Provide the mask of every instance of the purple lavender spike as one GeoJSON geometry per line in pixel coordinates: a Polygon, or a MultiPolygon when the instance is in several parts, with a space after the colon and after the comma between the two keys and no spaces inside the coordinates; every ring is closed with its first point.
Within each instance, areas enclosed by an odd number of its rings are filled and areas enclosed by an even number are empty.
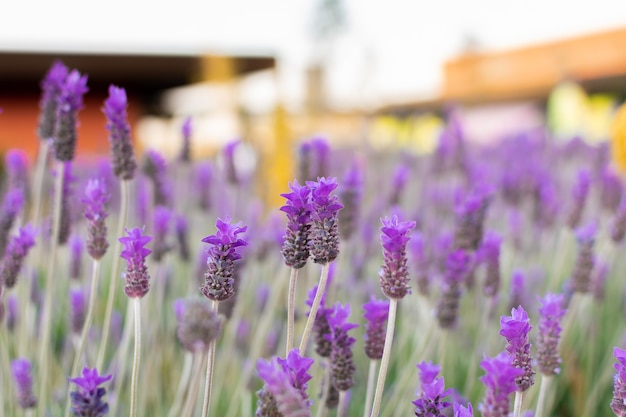
{"type": "Polygon", "coordinates": [[[559,353],[558,346],[562,329],[560,323],[566,312],[564,305],[564,295],[548,293],[541,301],[541,306],[539,310],[540,316],[538,327],[539,331],[539,336],[537,340],[537,366],[541,373],[547,376],[555,375],[560,373],[560,367],[561,359],[559,353]]]}
{"type": "Polygon", "coordinates": [[[357,324],[350,323],[346,322],[350,314],[350,305],[343,306],[339,303],[336,303],[332,312],[328,317],[328,322],[331,329],[331,333],[325,337],[331,342],[330,367],[331,365],[331,381],[335,388],[340,391],[348,391],[354,384],[353,376],[356,369],[353,358],[352,347],[356,339],[348,335],[348,331],[357,327],[357,324]]]}
{"type": "Polygon", "coordinates": [[[206,212],[211,208],[212,204],[211,194],[213,171],[211,163],[207,161],[203,161],[197,165],[195,181],[198,193],[198,203],[201,210],[206,212]]]}
{"type": "Polygon", "coordinates": [[[11,333],[15,330],[20,318],[19,313],[18,298],[12,294],[7,297],[7,328],[11,333]]]}
{"type": "Polygon", "coordinates": [[[430,292],[430,286],[431,280],[429,268],[430,264],[426,251],[426,244],[423,235],[418,232],[414,232],[408,245],[410,257],[415,268],[417,277],[417,286],[419,293],[425,296],[428,296],[430,292]]]}
{"type": "Polygon", "coordinates": [[[242,142],[239,140],[235,140],[228,143],[224,148],[223,152],[225,168],[225,174],[227,182],[232,185],[236,185],[239,184],[239,181],[237,169],[235,162],[235,153],[237,146],[242,142]]]}
{"type": "Polygon", "coordinates": [[[508,417],[510,409],[510,395],[517,390],[516,379],[523,374],[523,370],[512,365],[512,358],[504,352],[492,358],[486,358],[481,362],[481,366],[485,371],[485,375],[479,378],[486,388],[484,400],[481,405],[481,409],[483,417],[508,417]]]}
{"type": "Polygon", "coordinates": [[[102,400],[106,393],[106,389],[99,386],[112,379],[112,375],[103,376],[99,375],[97,369],[84,368],[82,372],[83,377],[69,378],[69,381],[77,385],[78,389],[70,393],[72,403],[71,408],[72,412],[77,416],[103,417],[108,413],[109,407],[107,403],[102,400]]]}
{"type": "Polygon", "coordinates": [[[4,195],[2,203],[2,209],[0,212],[0,255],[5,253],[9,239],[9,234],[13,226],[16,219],[21,211],[24,204],[24,195],[22,189],[11,189],[4,195]]]}
{"type": "Polygon", "coordinates": [[[116,176],[123,180],[130,180],[134,178],[135,173],[137,166],[134,153],[134,149],[131,141],[130,126],[127,120],[127,111],[128,103],[125,89],[110,84],[108,91],[109,95],[107,99],[104,103],[103,111],[107,118],[107,122],[106,127],[109,131],[109,141],[111,145],[111,159],[113,171],[116,176]]]}
{"type": "Polygon", "coordinates": [[[572,229],[574,229],[578,227],[582,218],[587,198],[591,184],[591,175],[589,171],[582,169],[578,171],[576,181],[571,191],[572,205],[567,221],[568,226],[572,229]]]}
{"type": "Polygon", "coordinates": [[[172,200],[172,191],[170,182],[167,176],[167,164],[165,159],[162,154],[154,150],[147,150],[142,168],[142,169],[145,174],[151,181],[153,185],[153,204],[156,206],[161,206],[170,207],[172,200]]]}
{"type": "Polygon", "coordinates": [[[311,189],[311,213],[312,225],[310,233],[311,241],[311,245],[310,252],[315,263],[325,264],[334,261],[339,253],[338,211],[344,207],[338,202],[337,196],[331,194],[338,186],[336,178],[319,178],[317,182],[307,182],[307,187],[311,189]]]}
{"type": "Polygon", "coordinates": [[[381,229],[381,237],[384,263],[379,274],[379,279],[382,292],[389,298],[396,299],[403,299],[410,291],[408,284],[409,278],[408,273],[406,247],[410,239],[409,233],[415,226],[415,221],[399,221],[397,215],[390,218],[381,219],[383,226],[381,229]]]}
{"type": "Polygon", "coordinates": [[[85,217],[87,220],[87,231],[88,235],[87,242],[87,251],[93,259],[98,260],[102,258],[108,249],[107,230],[105,221],[107,216],[106,205],[110,197],[107,191],[103,180],[93,179],[88,182],[85,190],[85,194],[82,201],[85,206],[85,217]]]}
{"type": "Polygon", "coordinates": [[[400,164],[396,169],[393,175],[391,187],[392,193],[389,198],[389,206],[392,207],[397,206],[400,202],[403,192],[410,177],[410,170],[405,164],[400,164]]]}
{"type": "Polygon", "coordinates": [[[56,123],[54,131],[54,146],[55,156],[58,161],[67,162],[73,160],[76,146],[77,134],[77,113],[83,106],[83,95],[88,91],[87,84],[87,77],[80,74],[77,70],[73,70],[67,76],[61,87],[61,91],[57,97],[57,104],[56,123]]]}
{"type": "Polygon", "coordinates": [[[76,177],[72,173],[73,165],[71,161],[64,162],[65,167],[63,171],[64,176],[61,197],[61,202],[60,223],[59,228],[58,243],[62,245],[66,244],[71,232],[73,209],[74,206],[71,200],[73,193],[72,185],[76,181],[76,177]]]}
{"type": "Polygon", "coordinates": [[[626,416],[626,350],[616,347],[615,346],[613,353],[617,362],[614,366],[616,370],[616,373],[614,377],[614,385],[613,398],[610,405],[612,410],[618,417],[622,417],[626,416]]]}
{"type": "Polygon", "coordinates": [[[187,221],[185,217],[181,215],[175,215],[175,231],[178,243],[178,249],[179,255],[181,260],[188,263],[191,258],[188,239],[188,225],[187,221]]]}
{"type": "Polygon", "coordinates": [[[576,229],[576,236],[578,243],[578,252],[574,267],[572,274],[572,278],[573,288],[575,292],[586,293],[590,291],[591,272],[592,272],[594,265],[594,255],[593,248],[595,240],[596,228],[595,222],[576,229]]]}
{"type": "Polygon", "coordinates": [[[180,316],[177,331],[177,337],[185,349],[193,353],[202,353],[207,351],[211,342],[219,336],[222,326],[222,320],[216,311],[212,308],[210,304],[201,299],[184,300],[181,304],[175,305],[177,316],[180,316]]]}
{"type": "Polygon", "coordinates": [[[87,306],[86,294],[83,288],[78,287],[70,289],[69,297],[70,303],[70,321],[72,332],[76,335],[80,335],[85,322],[87,306]]]}
{"type": "Polygon", "coordinates": [[[441,297],[437,309],[437,317],[440,327],[444,329],[448,329],[455,326],[457,319],[461,293],[461,286],[465,279],[468,269],[470,261],[470,257],[464,250],[457,250],[449,253],[446,263],[446,270],[443,279],[441,297]]]}
{"type": "Polygon", "coordinates": [[[185,163],[189,163],[191,160],[191,145],[192,123],[192,117],[187,117],[184,121],[181,129],[182,137],[182,145],[181,150],[179,156],[179,160],[185,163]]]}
{"type": "Polygon", "coordinates": [[[312,173],[313,178],[326,177],[330,174],[328,172],[330,149],[330,145],[326,137],[319,136],[311,139],[310,142],[311,150],[313,151],[316,164],[312,173]]]}
{"type": "Polygon", "coordinates": [[[32,390],[32,383],[33,385],[31,370],[31,364],[27,359],[20,358],[12,361],[11,368],[17,394],[19,406],[24,409],[33,408],[36,406],[37,402],[32,390]]]}
{"type": "Polygon", "coordinates": [[[61,93],[62,87],[69,71],[67,67],[60,61],[55,61],[42,81],[41,84],[42,95],[39,106],[41,111],[39,120],[38,135],[41,140],[49,140],[53,138],[56,124],[58,102],[57,101],[58,97],[61,93]]]}
{"type": "Polygon", "coordinates": [[[167,252],[171,251],[171,245],[167,241],[168,235],[169,233],[171,220],[173,215],[172,211],[165,207],[161,206],[157,206],[154,210],[153,214],[154,224],[154,234],[153,255],[153,259],[157,262],[161,262],[167,252]]]}
{"type": "Polygon", "coordinates": [[[502,241],[502,237],[497,233],[489,231],[486,235],[479,250],[479,256],[486,267],[486,275],[483,290],[484,294],[489,297],[493,297],[497,295],[500,285],[501,278],[500,269],[500,253],[502,241]]]}
{"type": "Polygon", "coordinates": [[[287,200],[285,205],[279,209],[286,213],[288,223],[281,252],[286,265],[296,269],[304,267],[309,257],[311,220],[310,188],[306,186],[300,186],[296,180],[289,185],[292,192],[280,195],[287,200]]]}
{"type": "Polygon", "coordinates": [[[382,359],[385,340],[387,322],[389,311],[389,300],[379,300],[372,296],[369,302],[362,305],[365,312],[364,317],[366,321],[364,340],[364,345],[366,356],[373,360],[377,360],[382,359]]]}
{"type": "MultiPolygon", "coordinates": [[[[440,416],[444,414],[444,410],[452,405],[450,403],[444,400],[444,398],[453,394],[453,389],[445,389],[444,377],[436,378],[436,375],[428,374],[424,379],[424,372],[422,372],[421,379],[421,389],[418,398],[411,403],[415,406],[415,415],[421,417],[425,417],[440,416]]],[[[419,369],[420,365],[426,365],[423,363],[417,366],[419,369]]]]}
{"type": "Polygon", "coordinates": [[[126,229],[127,235],[118,239],[124,246],[120,256],[126,260],[128,264],[126,271],[123,275],[126,282],[124,290],[127,296],[131,298],[142,298],[148,292],[150,285],[150,277],[145,262],[146,257],[152,252],[144,246],[151,241],[153,237],[147,236],[142,234],[142,229],[135,228],[130,230],[126,229]]]}
{"type": "Polygon", "coordinates": [[[7,250],[0,265],[0,280],[7,288],[11,288],[16,284],[17,278],[22,267],[23,262],[29,251],[34,245],[36,232],[34,228],[31,224],[27,225],[19,229],[17,236],[14,236],[9,243],[7,250]]]}
{"type": "Polygon", "coordinates": [[[507,342],[506,350],[512,360],[512,365],[524,372],[515,379],[517,391],[521,392],[525,391],[534,384],[534,376],[535,372],[532,368],[532,360],[530,356],[530,352],[529,333],[532,327],[530,323],[528,315],[521,306],[512,310],[511,316],[502,316],[500,321],[501,329],[499,333],[506,338],[507,342]]]}
{"type": "Polygon", "coordinates": [[[82,256],[84,247],[83,243],[83,239],[78,235],[72,235],[69,240],[70,256],[70,278],[77,281],[81,279],[83,270],[82,263],[82,256]]]}
{"type": "Polygon", "coordinates": [[[5,158],[5,163],[8,179],[9,189],[21,189],[26,194],[28,194],[28,159],[27,155],[24,151],[17,149],[11,149],[7,151],[5,158]]]}
{"type": "Polygon", "coordinates": [[[339,200],[345,208],[339,212],[339,218],[338,216],[340,236],[346,240],[351,237],[358,224],[362,199],[363,177],[361,167],[356,163],[354,163],[346,172],[342,182],[339,187],[339,200]]]}

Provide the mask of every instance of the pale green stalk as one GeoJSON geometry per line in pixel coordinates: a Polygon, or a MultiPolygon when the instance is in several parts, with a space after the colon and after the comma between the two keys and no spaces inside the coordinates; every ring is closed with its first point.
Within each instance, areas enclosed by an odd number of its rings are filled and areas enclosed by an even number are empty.
{"type": "Polygon", "coordinates": [[[8,409],[7,412],[12,413],[14,407],[13,396],[9,394],[10,390],[4,387],[9,387],[13,384],[9,370],[11,369],[8,342],[8,336],[6,330],[6,326],[0,324],[0,366],[7,372],[2,372],[2,376],[0,376],[0,381],[2,384],[3,389],[0,389],[0,417],[4,417],[5,405],[6,404],[8,409]]]}
{"type": "Polygon", "coordinates": [[[194,359],[195,364],[191,381],[189,385],[189,391],[181,414],[179,415],[182,417],[191,417],[193,413],[195,406],[198,392],[198,388],[200,384],[204,362],[205,355],[197,354],[194,359]]]}
{"type": "Polygon", "coordinates": [[[366,394],[365,405],[363,417],[369,417],[371,411],[371,407],[374,391],[374,382],[376,375],[377,363],[379,361],[372,359],[370,361],[368,374],[366,394]]]}
{"type": "MultiPolygon", "coordinates": [[[[213,374],[214,370],[215,355],[217,340],[215,337],[210,343],[209,347],[208,356],[207,366],[206,371],[205,390],[203,406],[202,411],[202,417],[208,417],[209,414],[211,395],[213,374]]],[[[217,313],[218,309],[218,302],[214,300],[212,302],[212,307],[213,311],[217,313]]]]}
{"type": "Polygon", "coordinates": [[[287,356],[289,352],[293,347],[294,329],[294,325],[295,319],[294,315],[295,305],[296,283],[298,273],[298,269],[292,267],[289,280],[287,317],[288,319],[287,332],[286,351],[285,355],[287,356]]]}
{"type": "Polygon", "coordinates": [[[329,264],[327,261],[322,267],[320,279],[316,293],[305,327],[299,348],[299,352],[301,356],[305,355],[306,350],[313,326],[321,301],[323,295],[326,289],[329,269],[329,264]]]}
{"type": "MultiPolygon", "coordinates": [[[[126,365],[128,357],[127,353],[132,335],[132,327],[129,323],[129,318],[131,317],[132,303],[127,303],[126,309],[124,329],[117,353],[119,362],[119,371],[112,385],[116,385],[111,387],[111,391],[119,392],[123,392],[126,370],[126,365]]],[[[110,415],[114,416],[118,415],[117,409],[121,401],[117,400],[111,404],[110,415]]]]}
{"type": "Polygon", "coordinates": [[[187,351],[185,355],[183,368],[180,379],[175,398],[171,408],[168,414],[168,417],[175,417],[179,415],[179,411],[184,395],[188,388],[189,384],[189,379],[191,375],[193,355],[187,351]]]}
{"type": "MultiPolygon", "coordinates": [[[[70,376],[74,376],[78,375],[78,370],[81,359],[82,358],[86,342],[91,326],[93,319],[93,314],[95,307],[99,276],[100,262],[98,259],[94,259],[93,261],[91,286],[88,309],[87,313],[76,352],[70,376]]],[[[71,398],[68,394],[66,401],[65,415],[66,417],[70,415],[71,398]]]]}
{"type": "Polygon", "coordinates": [[[517,391],[515,393],[513,417],[519,417],[521,416],[521,412],[523,397],[523,392],[517,391]]]}
{"type": "Polygon", "coordinates": [[[47,163],[51,142],[48,140],[41,140],[40,143],[37,162],[35,170],[34,184],[31,192],[33,204],[31,211],[31,219],[34,225],[38,225],[41,214],[41,203],[43,190],[44,174],[47,163]]]}
{"type": "Polygon", "coordinates": [[[388,319],[383,354],[379,371],[375,394],[372,410],[371,417],[378,417],[380,410],[387,371],[390,359],[390,355],[394,334],[396,315],[398,299],[390,299],[388,319]]]}
{"type": "Polygon", "coordinates": [[[552,376],[542,375],[540,386],[539,395],[537,402],[537,406],[536,411],[534,417],[543,417],[545,409],[546,397],[547,392],[550,384],[552,380],[552,376]]]}
{"type": "Polygon", "coordinates": [[[120,279],[119,274],[119,269],[121,248],[121,244],[118,239],[123,234],[128,214],[129,180],[120,179],[120,198],[121,196],[120,210],[115,238],[115,246],[113,250],[113,264],[111,270],[109,285],[109,290],[105,314],[102,329],[102,337],[100,343],[96,365],[97,369],[103,369],[105,355],[109,337],[111,320],[114,305],[114,301],[116,294],[117,283],[120,279]]]}
{"type": "Polygon", "coordinates": [[[65,173],[65,165],[62,161],[58,161],[57,166],[57,174],[55,180],[55,197],[53,213],[53,222],[51,238],[51,247],[48,256],[47,280],[46,285],[45,297],[42,316],[42,325],[43,327],[39,353],[39,376],[38,415],[44,416],[47,403],[47,397],[49,385],[48,376],[50,364],[49,359],[52,313],[52,307],[54,292],[56,285],[56,278],[55,274],[56,262],[56,255],[58,244],[63,184],[65,173]]]}
{"type": "Polygon", "coordinates": [[[323,417],[326,413],[327,409],[326,404],[330,387],[330,366],[328,358],[322,358],[322,366],[323,370],[322,383],[322,393],[317,410],[316,417],[323,417]]]}
{"type": "Polygon", "coordinates": [[[339,391],[339,400],[337,408],[336,417],[344,417],[346,411],[347,405],[346,401],[347,401],[346,397],[347,391],[339,391]]]}
{"type": "Polygon", "coordinates": [[[132,299],[134,310],[134,318],[135,324],[134,328],[135,330],[133,364],[131,382],[130,409],[130,417],[136,417],[137,413],[136,409],[137,395],[138,372],[139,368],[141,344],[141,311],[140,298],[136,297],[132,299]]]}

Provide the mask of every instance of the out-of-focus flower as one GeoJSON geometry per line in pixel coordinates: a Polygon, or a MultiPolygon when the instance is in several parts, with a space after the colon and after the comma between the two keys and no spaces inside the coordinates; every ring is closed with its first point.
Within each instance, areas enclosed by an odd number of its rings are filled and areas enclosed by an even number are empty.
{"type": "Polygon", "coordinates": [[[95,179],[91,179],[88,183],[85,189],[85,194],[82,201],[85,206],[85,217],[87,220],[87,251],[92,258],[98,260],[102,258],[108,249],[107,230],[105,221],[107,216],[106,205],[110,197],[107,191],[103,180],[95,179]]]}
{"type": "Polygon", "coordinates": [[[211,162],[203,161],[197,165],[196,171],[195,184],[198,195],[198,205],[202,211],[208,211],[211,207],[212,202],[211,199],[211,189],[212,185],[211,183],[213,174],[211,162]]]}
{"type": "Polygon", "coordinates": [[[9,239],[9,235],[16,219],[23,207],[24,203],[24,197],[23,190],[19,189],[11,189],[4,195],[2,203],[2,208],[0,212],[0,255],[5,252],[9,239]]]}
{"type": "Polygon", "coordinates": [[[363,176],[362,171],[359,165],[355,163],[346,171],[342,182],[339,187],[339,200],[344,208],[338,213],[340,237],[346,240],[350,238],[357,226],[361,209],[363,181],[363,176]]]}
{"type": "Polygon", "coordinates": [[[235,163],[235,153],[237,146],[242,142],[239,140],[233,140],[226,145],[223,150],[224,161],[225,169],[225,174],[227,182],[232,185],[237,185],[239,181],[237,170],[235,163]]]}
{"type": "Polygon", "coordinates": [[[516,379],[525,372],[524,371],[512,365],[512,358],[503,351],[500,354],[492,358],[486,358],[481,362],[481,366],[485,371],[485,375],[480,378],[486,389],[485,397],[480,407],[483,417],[508,417],[510,410],[510,395],[517,390],[516,379]]]}
{"type": "Polygon", "coordinates": [[[535,372],[532,368],[532,360],[530,356],[530,352],[529,333],[532,327],[528,315],[522,306],[517,307],[512,310],[511,316],[502,316],[500,321],[501,329],[499,333],[506,338],[507,342],[506,350],[512,359],[512,365],[524,372],[516,377],[515,381],[518,391],[523,392],[534,384],[534,376],[535,372]]]}
{"type": "Polygon", "coordinates": [[[166,253],[170,251],[172,247],[167,241],[168,234],[170,229],[170,223],[173,215],[172,211],[165,207],[161,206],[156,206],[153,213],[154,229],[153,257],[156,262],[161,262],[166,253]]]}
{"type": "Polygon", "coordinates": [[[38,135],[41,140],[49,140],[53,138],[56,124],[57,111],[58,103],[57,99],[61,92],[62,87],[69,71],[67,67],[60,61],[55,61],[42,81],[41,84],[42,95],[39,106],[41,111],[39,120],[38,135]]]}
{"type": "Polygon", "coordinates": [[[327,138],[322,136],[313,137],[310,141],[311,149],[314,154],[314,159],[316,164],[313,167],[313,172],[311,172],[312,178],[327,177],[329,174],[328,169],[329,165],[330,147],[329,143],[327,138]]]}
{"type": "Polygon", "coordinates": [[[28,157],[24,151],[17,149],[11,149],[7,151],[5,158],[5,165],[7,173],[9,189],[21,189],[25,195],[28,194],[28,157]]]}
{"type": "Polygon", "coordinates": [[[17,236],[14,236],[9,243],[7,250],[0,265],[0,280],[7,288],[11,288],[15,285],[24,260],[30,250],[34,245],[36,232],[34,228],[31,224],[27,225],[19,229],[17,236]]]}
{"type": "Polygon", "coordinates": [[[461,294],[461,284],[463,283],[469,267],[470,257],[464,250],[459,249],[454,251],[449,254],[446,262],[446,268],[442,282],[441,298],[438,305],[436,314],[440,327],[445,329],[452,328],[456,324],[461,294]]]}
{"type": "Polygon", "coordinates": [[[187,221],[185,217],[181,215],[175,215],[175,229],[178,245],[179,256],[184,262],[188,262],[190,259],[190,252],[188,238],[188,225],[187,221]]]}
{"type": "Polygon", "coordinates": [[[73,190],[72,186],[76,179],[72,172],[73,165],[71,161],[66,161],[64,164],[63,176],[64,175],[61,194],[61,201],[58,239],[58,243],[62,245],[66,244],[71,232],[73,217],[73,211],[74,207],[71,200],[73,194],[73,190]]]}
{"type": "Polygon", "coordinates": [[[16,389],[19,406],[24,409],[33,408],[36,406],[37,402],[32,390],[32,383],[31,364],[27,359],[22,358],[12,361],[11,368],[16,389]]]}
{"type": "Polygon", "coordinates": [[[499,290],[501,278],[500,271],[500,250],[502,241],[502,237],[494,232],[490,231],[486,234],[479,251],[479,257],[486,267],[486,275],[483,290],[484,294],[489,297],[494,297],[499,290]]]}
{"type": "Polygon", "coordinates": [[[387,322],[389,310],[389,300],[379,300],[372,296],[369,302],[362,305],[365,312],[364,317],[366,320],[366,326],[364,338],[364,346],[367,357],[373,360],[378,360],[382,358],[385,340],[387,322]]]}
{"type": "Polygon", "coordinates": [[[579,170],[577,176],[576,181],[572,189],[571,195],[572,199],[572,205],[567,221],[568,226],[572,229],[574,229],[578,227],[582,218],[586,201],[588,196],[591,184],[591,175],[589,171],[585,170],[579,170]]]}
{"type": "Polygon", "coordinates": [[[130,230],[126,229],[127,236],[119,238],[119,241],[125,246],[121,253],[121,257],[127,261],[127,268],[123,276],[126,282],[124,290],[127,296],[131,298],[142,298],[148,292],[150,285],[150,278],[147,267],[145,263],[146,258],[152,251],[144,246],[151,241],[152,237],[142,234],[142,229],[135,228],[130,230]]]}
{"type": "Polygon", "coordinates": [[[75,288],[71,288],[69,293],[70,305],[70,321],[72,332],[75,334],[80,335],[85,321],[87,305],[85,292],[83,288],[79,287],[75,288]]]}
{"type": "Polygon", "coordinates": [[[331,329],[331,333],[325,337],[331,341],[331,353],[330,357],[331,369],[331,381],[337,390],[342,391],[348,391],[354,384],[353,375],[356,369],[353,358],[352,349],[355,339],[348,335],[348,331],[357,327],[357,324],[350,323],[346,322],[350,314],[350,305],[343,306],[339,303],[337,303],[328,318],[329,325],[331,329]]]}
{"type": "Polygon", "coordinates": [[[72,402],[71,409],[75,416],[80,417],[103,417],[108,413],[109,407],[107,403],[102,400],[106,392],[106,388],[99,386],[111,379],[112,375],[103,376],[99,375],[97,369],[84,368],[82,372],[83,377],[71,378],[68,380],[77,385],[78,389],[70,393],[71,401],[72,402]]]}
{"type": "Polygon", "coordinates": [[[185,349],[193,353],[202,353],[207,351],[211,342],[219,336],[222,326],[222,320],[212,308],[205,300],[197,299],[191,299],[183,302],[177,306],[176,311],[178,318],[177,337],[185,349]]]}
{"type": "Polygon", "coordinates": [[[82,277],[82,272],[83,268],[82,265],[83,243],[83,239],[78,235],[72,235],[69,240],[70,258],[70,278],[74,280],[80,280],[82,277]]]}
{"type": "Polygon", "coordinates": [[[111,159],[113,171],[116,176],[123,180],[129,180],[133,179],[137,166],[134,153],[134,149],[131,140],[130,126],[127,120],[127,110],[128,105],[126,91],[122,88],[111,85],[109,85],[109,97],[105,100],[103,110],[107,118],[106,128],[110,131],[109,138],[111,146],[111,159]]]}
{"type": "Polygon", "coordinates": [[[144,163],[143,161],[142,169],[145,174],[151,181],[153,185],[153,202],[154,206],[161,206],[170,207],[172,200],[172,192],[171,185],[167,176],[167,164],[165,159],[162,154],[154,150],[148,150],[145,154],[144,163]]]}
{"type": "Polygon", "coordinates": [[[576,236],[578,243],[578,253],[572,274],[573,291],[577,292],[586,293],[590,291],[590,285],[591,275],[594,265],[594,255],[593,248],[595,240],[596,226],[593,222],[576,230],[576,236]]]}
{"type": "Polygon", "coordinates": [[[88,91],[87,84],[87,75],[81,75],[77,70],[72,70],[67,76],[62,84],[61,89],[57,97],[57,103],[56,124],[54,132],[54,148],[56,160],[65,162],[73,160],[76,146],[77,134],[77,113],[83,106],[83,95],[88,91]]]}
{"type": "Polygon", "coordinates": [[[179,155],[179,159],[183,162],[187,163],[191,161],[191,143],[192,125],[192,121],[191,117],[187,117],[184,121],[181,129],[182,137],[182,145],[181,150],[179,155]]]}
{"type": "Polygon", "coordinates": [[[558,295],[549,293],[541,300],[541,306],[539,310],[540,316],[538,327],[539,329],[539,335],[537,341],[537,356],[536,360],[539,371],[546,376],[550,376],[560,373],[560,367],[561,359],[559,353],[558,346],[562,329],[560,323],[566,311],[563,306],[564,302],[563,295],[558,295]]]}
{"type": "Polygon", "coordinates": [[[428,296],[430,292],[430,288],[431,278],[429,274],[430,261],[427,255],[424,236],[418,232],[413,232],[408,246],[410,257],[415,268],[417,277],[417,286],[419,293],[425,296],[428,296]]]}
{"type": "Polygon", "coordinates": [[[338,211],[344,207],[339,203],[336,195],[331,195],[332,191],[336,189],[338,185],[336,178],[331,178],[327,179],[322,177],[316,182],[307,181],[307,185],[311,190],[311,212],[312,226],[310,232],[310,252],[315,263],[325,264],[334,261],[339,253],[338,211]]]}
{"type": "Polygon", "coordinates": [[[279,209],[286,213],[288,221],[281,252],[287,266],[298,269],[304,267],[309,257],[310,244],[311,214],[311,208],[309,200],[310,192],[310,188],[306,186],[300,186],[296,180],[289,185],[291,192],[280,195],[287,200],[285,205],[279,209]]]}

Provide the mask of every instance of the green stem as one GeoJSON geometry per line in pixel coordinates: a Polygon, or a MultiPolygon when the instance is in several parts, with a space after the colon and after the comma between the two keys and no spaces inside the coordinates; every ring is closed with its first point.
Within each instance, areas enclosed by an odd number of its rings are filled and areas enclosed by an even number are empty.
{"type": "Polygon", "coordinates": [[[523,397],[523,392],[517,391],[515,393],[514,408],[514,412],[513,417],[519,417],[521,416],[521,412],[523,397]]]}
{"type": "MultiPolygon", "coordinates": [[[[216,348],[217,338],[214,338],[211,342],[209,346],[207,366],[206,370],[205,391],[202,413],[202,417],[208,417],[208,414],[210,406],[212,383],[213,373],[214,369],[215,353],[216,348]]],[[[212,301],[212,307],[213,311],[218,312],[218,301],[212,301]]]]}
{"type": "Polygon", "coordinates": [[[336,417],[344,417],[346,412],[346,408],[347,404],[346,403],[347,399],[346,397],[347,391],[339,391],[339,400],[337,408],[336,417]]]}
{"type": "Polygon", "coordinates": [[[390,355],[394,334],[397,305],[398,300],[394,299],[390,299],[388,320],[382,359],[379,371],[374,400],[372,410],[371,417],[378,417],[380,410],[383,392],[388,368],[390,360],[390,355]]]}
{"type": "Polygon", "coordinates": [[[41,204],[44,179],[44,174],[47,163],[51,141],[47,140],[41,140],[40,143],[37,162],[35,172],[34,185],[32,189],[32,198],[33,204],[31,212],[31,219],[34,225],[38,225],[41,213],[41,204]]]}
{"type": "MultiPolygon", "coordinates": [[[[75,377],[78,373],[79,366],[93,319],[93,314],[95,307],[98,283],[100,262],[97,258],[93,260],[92,276],[90,294],[88,309],[78,346],[75,356],[70,376],[75,377]]],[[[68,394],[66,401],[65,417],[70,416],[70,408],[71,400],[68,394]]]]}
{"type": "Polygon", "coordinates": [[[286,357],[293,346],[294,330],[294,325],[295,319],[294,315],[295,305],[296,281],[297,280],[298,270],[292,266],[289,280],[288,299],[288,323],[287,328],[286,357]]]}
{"type": "Polygon", "coordinates": [[[175,417],[178,413],[181,406],[182,399],[189,385],[189,379],[191,375],[193,355],[186,351],[185,355],[183,368],[180,379],[176,394],[175,399],[169,412],[167,417],[175,417]]]}
{"type": "Polygon", "coordinates": [[[135,336],[133,363],[131,382],[130,411],[130,417],[136,417],[137,390],[138,374],[140,360],[141,340],[141,311],[140,298],[136,297],[132,299],[134,308],[135,336]]]}
{"type": "Polygon", "coordinates": [[[320,279],[316,293],[305,327],[299,348],[299,354],[304,357],[313,326],[321,301],[323,295],[326,289],[326,285],[328,277],[329,263],[324,263],[322,267],[320,279]]]}
{"type": "Polygon", "coordinates": [[[549,386],[552,380],[552,376],[542,375],[538,400],[537,401],[537,405],[536,412],[534,417],[543,417],[544,411],[545,410],[546,396],[549,386]]]}
{"type": "Polygon", "coordinates": [[[321,383],[322,391],[321,396],[317,410],[316,417],[321,417],[325,414],[326,408],[326,403],[328,395],[330,388],[330,366],[328,358],[322,358],[322,370],[323,368],[322,385],[321,383]]]}
{"type": "Polygon", "coordinates": [[[50,345],[53,297],[56,286],[55,274],[56,262],[56,254],[58,243],[63,184],[65,173],[65,163],[58,160],[57,167],[57,172],[55,180],[55,197],[53,213],[53,222],[51,238],[51,248],[48,257],[49,262],[47,270],[48,274],[46,285],[45,297],[42,316],[43,326],[39,355],[39,370],[40,374],[39,379],[38,414],[44,416],[47,403],[47,390],[50,386],[48,379],[49,366],[50,366],[48,355],[51,349],[50,345]]]}
{"type": "Polygon", "coordinates": [[[204,355],[198,353],[194,359],[195,365],[191,381],[189,385],[190,390],[189,390],[183,409],[182,413],[179,415],[182,417],[191,417],[193,413],[194,407],[195,405],[201,378],[204,361],[204,355]]]}
{"type": "Polygon", "coordinates": [[[103,366],[109,337],[111,320],[116,292],[117,282],[120,280],[118,275],[120,262],[121,244],[117,238],[122,237],[128,214],[128,191],[129,181],[121,179],[120,182],[120,194],[121,198],[120,209],[120,213],[115,238],[115,247],[113,250],[113,264],[110,277],[106,309],[102,329],[102,335],[96,363],[97,368],[101,370],[103,366]]]}
{"type": "Polygon", "coordinates": [[[374,393],[374,382],[376,374],[376,371],[378,360],[371,359],[370,361],[368,375],[366,394],[365,406],[364,410],[363,417],[369,417],[371,410],[371,405],[374,393]]]}

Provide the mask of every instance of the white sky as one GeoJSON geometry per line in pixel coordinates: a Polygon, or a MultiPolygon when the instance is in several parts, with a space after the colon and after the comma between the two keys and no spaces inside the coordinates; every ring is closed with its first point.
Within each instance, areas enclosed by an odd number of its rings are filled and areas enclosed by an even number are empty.
{"type": "MultiPolygon", "coordinates": [[[[433,96],[441,85],[441,64],[461,50],[465,36],[472,35],[485,50],[502,49],[626,26],[626,0],[527,0],[523,1],[489,0],[345,0],[348,16],[348,29],[338,40],[334,48],[330,84],[335,100],[350,107],[360,102],[378,103],[382,101],[433,96]]],[[[27,50],[146,52],[189,54],[208,52],[276,53],[280,60],[283,91],[292,100],[301,97],[303,84],[303,71],[313,52],[309,31],[314,0],[235,0],[223,1],[169,0],[111,0],[98,2],[81,0],[2,0],[0,19],[0,49],[27,50]]]]}

